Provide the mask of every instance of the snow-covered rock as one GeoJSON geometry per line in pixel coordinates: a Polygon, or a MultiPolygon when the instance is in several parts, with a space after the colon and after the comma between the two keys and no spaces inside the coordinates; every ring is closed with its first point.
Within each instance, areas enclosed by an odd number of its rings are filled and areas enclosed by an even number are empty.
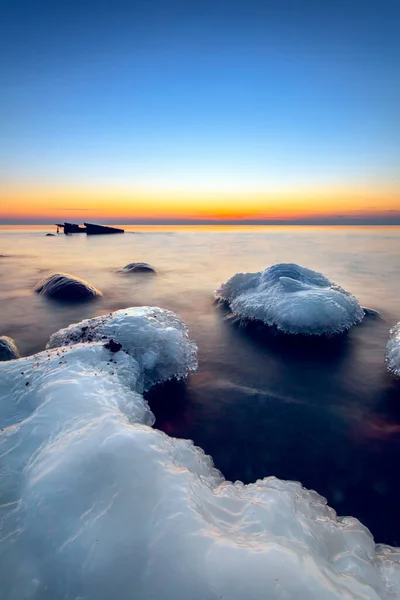
{"type": "MultiPolygon", "coordinates": [[[[400,596],[400,549],[376,545],[369,531],[354,518],[338,518],[322,497],[296,483],[270,477],[250,485],[227,482],[213,466],[212,460],[190,441],[175,439],[152,428],[154,418],[141,394],[145,352],[152,347],[157,359],[172,365],[176,358],[176,345],[161,338],[159,352],[156,348],[156,334],[151,324],[141,324],[141,348],[119,349],[118,343],[88,342],[45,351],[36,355],[0,365],[0,435],[1,447],[0,527],[1,600],[66,600],[82,598],[89,600],[153,600],[157,598],[180,600],[392,600],[400,596]]],[[[155,363],[153,383],[148,372],[148,386],[158,381],[162,369],[155,363]]],[[[177,326],[171,314],[165,310],[163,330],[169,315],[171,328],[177,326]]],[[[147,311],[141,318],[151,321],[147,311]]]]}
{"type": "Polygon", "coordinates": [[[233,313],[243,319],[258,320],[289,334],[315,335],[331,335],[341,333],[361,322],[365,314],[357,299],[347,291],[333,283],[322,274],[294,264],[282,264],[272,266],[263,271],[255,273],[237,273],[225,283],[215,292],[216,298],[227,302],[233,313]]]}
{"type": "Polygon", "coordinates": [[[6,361],[16,359],[20,357],[19,352],[17,347],[13,339],[7,336],[0,336],[0,361],[6,361]]]}
{"type": "Polygon", "coordinates": [[[34,288],[34,291],[41,295],[59,300],[74,301],[88,300],[103,295],[99,290],[89,283],[75,276],[64,273],[55,273],[39,281],[34,288]]]}
{"type": "Polygon", "coordinates": [[[400,321],[396,326],[391,329],[390,334],[389,340],[386,347],[386,362],[388,370],[396,376],[400,378],[400,321]]]}
{"type": "Polygon", "coordinates": [[[188,331],[182,320],[173,312],[156,307],[136,307],[124,309],[105,315],[79,322],[59,331],[51,336],[47,347],[52,348],[75,344],[80,342],[113,339],[122,344],[122,348],[140,364],[145,390],[157,381],[165,381],[174,377],[178,378],[185,377],[189,370],[197,369],[197,347],[195,343],[190,341],[188,331]]]}
{"type": "Polygon", "coordinates": [[[156,273],[156,271],[150,264],[142,262],[135,262],[133,263],[127,264],[127,265],[118,271],[118,272],[123,273],[139,273],[143,272],[148,273],[156,273]]]}

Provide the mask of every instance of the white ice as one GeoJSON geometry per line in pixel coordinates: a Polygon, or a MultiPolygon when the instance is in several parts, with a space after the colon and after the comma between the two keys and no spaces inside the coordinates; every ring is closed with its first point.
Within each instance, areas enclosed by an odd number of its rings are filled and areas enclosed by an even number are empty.
{"type": "Polygon", "coordinates": [[[258,320],[289,334],[315,335],[331,335],[341,333],[361,322],[364,316],[364,311],[355,297],[329,280],[322,274],[295,264],[283,264],[274,265],[258,273],[238,273],[221,286],[215,293],[216,297],[227,302],[233,313],[243,319],[258,320]]]}
{"type": "Polygon", "coordinates": [[[144,387],[146,389],[158,381],[185,377],[189,371],[197,368],[197,345],[189,339],[188,331],[182,320],[173,312],[156,307],[136,307],[121,310],[74,324],[52,335],[48,344],[48,348],[74,344],[86,341],[96,341],[111,338],[122,344],[123,349],[139,363],[144,387]]]}
{"type": "MultiPolygon", "coordinates": [[[[101,341],[48,350],[34,356],[0,364],[1,489],[0,494],[0,583],[2,600],[231,600],[393,600],[400,597],[400,549],[375,545],[370,532],[354,518],[339,519],[322,497],[296,483],[270,477],[249,485],[226,482],[208,457],[190,441],[171,438],[151,427],[155,420],[141,394],[146,360],[142,356],[152,347],[157,360],[167,361],[169,378],[177,347],[160,336],[162,350],[157,350],[155,328],[141,323],[141,348],[126,346],[131,352],[109,352],[101,341]],[[149,326],[147,346],[145,328],[149,326]]],[[[154,381],[159,381],[163,366],[153,364],[154,381]]],[[[166,328],[167,315],[160,329],[166,328]]],[[[152,383],[147,371],[148,387],[152,383]]]]}
{"type": "Polygon", "coordinates": [[[395,375],[395,376],[400,377],[400,321],[396,326],[391,329],[390,334],[389,340],[386,347],[386,363],[389,371],[395,375]]]}

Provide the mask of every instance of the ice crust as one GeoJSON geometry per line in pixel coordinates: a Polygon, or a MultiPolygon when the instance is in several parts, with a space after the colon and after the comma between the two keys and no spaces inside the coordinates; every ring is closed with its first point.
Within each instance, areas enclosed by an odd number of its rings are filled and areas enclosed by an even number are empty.
{"type": "Polygon", "coordinates": [[[259,320],[270,326],[275,326],[283,332],[291,334],[314,335],[330,335],[342,333],[363,320],[365,312],[355,297],[329,280],[322,274],[295,264],[276,264],[258,273],[238,273],[221,286],[215,293],[216,297],[227,302],[233,313],[244,319],[259,320]]]}
{"type": "MultiPolygon", "coordinates": [[[[250,485],[227,482],[214,467],[211,459],[187,440],[174,439],[151,427],[155,420],[141,394],[146,366],[143,356],[150,348],[157,354],[152,373],[147,370],[147,385],[160,381],[163,368],[157,361],[167,361],[166,375],[170,377],[178,346],[161,335],[163,330],[178,328],[188,358],[193,354],[184,326],[173,313],[157,312],[158,327],[149,316],[155,309],[143,309],[130,332],[140,332],[141,343],[112,353],[103,341],[88,341],[45,351],[33,356],[0,364],[0,474],[0,528],[1,600],[159,600],[393,600],[400,597],[400,549],[376,545],[369,531],[354,518],[338,518],[322,497],[296,483],[270,477],[250,485]]],[[[111,315],[111,321],[127,324],[120,311],[111,315]]],[[[194,364],[190,360],[176,374],[180,375],[194,364]]],[[[125,327],[121,329],[121,339],[128,340],[125,327]]]]}
{"type": "Polygon", "coordinates": [[[156,307],[135,307],[121,310],[74,324],[51,335],[47,348],[70,345],[86,341],[113,339],[122,344],[122,349],[132,356],[140,365],[143,386],[146,390],[157,381],[164,381],[174,377],[179,378],[185,377],[189,370],[197,369],[197,347],[195,343],[190,341],[187,328],[181,319],[173,312],[156,307]]]}
{"type": "Polygon", "coordinates": [[[393,374],[398,377],[400,377],[400,321],[396,326],[391,329],[390,334],[389,340],[386,347],[386,362],[388,370],[393,374]]]}

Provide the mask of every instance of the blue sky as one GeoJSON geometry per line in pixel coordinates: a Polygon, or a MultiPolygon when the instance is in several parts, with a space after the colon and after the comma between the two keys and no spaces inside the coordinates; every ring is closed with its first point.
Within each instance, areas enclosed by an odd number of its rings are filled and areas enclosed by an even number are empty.
{"type": "Polygon", "coordinates": [[[37,187],[49,185],[85,189],[151,190],[160,191],[179,189],[209,192],[264,192],[319,189],[400,189],[400,2],[355,1],[328,3],[322,1],[206,2],[84,2],[0,1],[0,83],[2,90],[0,101],[0,177],[11,192],[23,185],[37,187]]]}

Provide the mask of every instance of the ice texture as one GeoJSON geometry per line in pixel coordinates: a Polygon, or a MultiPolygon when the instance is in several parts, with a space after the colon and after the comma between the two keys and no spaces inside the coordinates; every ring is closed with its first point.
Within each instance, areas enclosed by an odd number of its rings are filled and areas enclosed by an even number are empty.
{"type": "Polygon", "coordinates": [[[330,335],[342,333],[363,320],[365,314],[357,299],[347,291],[332,282],[320,273],[298,265],[281,263],[256,273],[238,273],[221,286],[215,293],[216,297],[228,303],[233,313],[243,319],[262,321],[269,326],[273,326],[285,333],[308,335],[330,335]]]}
{"type": "Polygon", "coordinates": [[[95,298],[103,295],[100,291],[92,285],[84,280],[72,275],[64,273],[55,273],[43,279],[34,286],[34,291],[41,295],[58,300],[73,301],[80,301],[95,298]]]}
{"type": "Polygon", "coordinates": [[[13,339],[7,336],[0,336],[0,361],[6,361],[16,359],[20,357],[19,352],[15,342],[13,339]]]}
{"type": "Polygon", "coordinates": [[[146,390],[157,381],[165,381],[174,377],[179,378],[185,377],[189,371],[197,369],[197,345],[190,340],[187,328],[181,319],[173,312],[156,307],[135,307],[121,310],[74,324],[52,335],[46,347],[51,348],[74,344],[86,341],[92,341],[112,339],[122,344],[122,348],[140,364],[143,386],[146,390]]]}
{"type": "MultiPolygon", "coordinates": [[[[355,518],[339,518],[318,493],[304,489],[300,483],[270,477],[249,485],[227,482],[214,467],[211,458],[189,440],[174,439],[151,427],[155,420],[141,393],[146,365],[143,356],[150,350],[155,353],[152,382],[147,370],[148,386],[159,381],[164,368],[157,361],[166,361],[168,378],[176,359],[177,343],[160,334],[176,327],[183,346],[188,344],[184,327],[174,314],[158,309],[129,309],[136,324],[127,328],[131,334],[139,333],[140,345],[129,345],[124,310],[113,314],[102,326],[118,334],[125,351],[116,342],[92,341],[47,350],[34,356],[0,364],[0,438],[1,446],[0,530],[1,600],[159,600],[393,600],[400,597],[400,549],[376,545],[369,531],[355,518]]],[[[56,334],[61,341],[80,325],[56,334]]],[[[176,361],[178,377],[185,370],[176,361]]]]}
{"type": "Polygon", "coordinates": [[[396,326],[391,329],[390,334],[389,340],[386,347],[386,362],[388,370],[393,374],[398,377],[400,377],[400,321],[396,326]]]}

